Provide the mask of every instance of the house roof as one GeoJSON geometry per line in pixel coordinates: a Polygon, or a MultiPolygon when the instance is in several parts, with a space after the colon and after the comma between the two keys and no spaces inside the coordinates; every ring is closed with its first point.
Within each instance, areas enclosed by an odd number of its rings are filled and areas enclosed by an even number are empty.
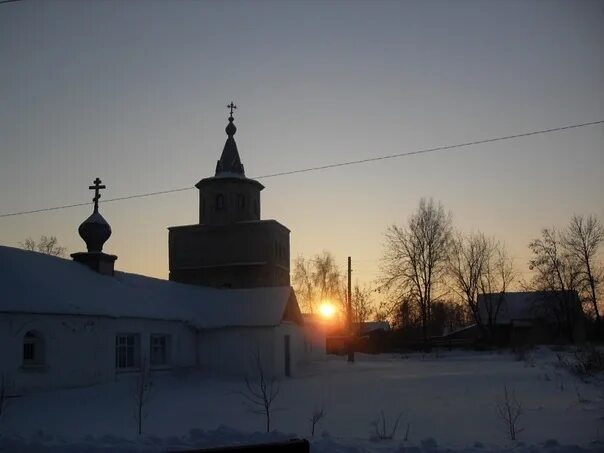
{"type": "Polygon", "coordinates": [[[566,302],[574,304],[580,309],[580,301],[576,291],[536,291],[534,292],[513,292],[505,293],[498,308],[500,294],[494,293],[482,294],[478,296],[477,304],[481,318],[485,323],[488,319],[489,315],[489,307],[492,314],[497,314],[496,319],[496,324],[509,324],[515,321],[523,320],[546,319],[552,319],[553,315],[550,305],[559,302],[566,302]]]}
{"type": "Polygon", "coordinates": [[[362,323],[360,329],[362,333],[367,333],[377,331],[379,330],[384,331],[390,331],[390,324],[386,321],[368,321],[362,323]]]}
{"type": "Polygon", "coordinates": [[[2,290],[0,301],[0,312],[105,316],[116,318],[127,317],[182,321],[198,328],[217,328],[229,326],[273,326],[281,323],[287,311],[296,313],[297,303],[291,286],[244,289],[218,289],[184,284],[123,272],[115,272],[114,276],[102,275],[81,264],[65,259],[4,246],[0,246],[0,283],[2,290]]]}

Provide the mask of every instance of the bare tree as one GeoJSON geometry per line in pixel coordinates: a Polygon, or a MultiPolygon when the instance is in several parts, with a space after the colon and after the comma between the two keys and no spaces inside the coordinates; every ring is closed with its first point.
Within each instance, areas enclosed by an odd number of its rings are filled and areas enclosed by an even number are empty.
{"type": "Polygon", "coordinates": [[[587,299],[591,302],[591,307],[593,310],[596,322],[600,323],[600,315],[598,307],[598,302],[597,291],[599,282],[597,272],[597,266],[595,262],[599,247],[604,241],[604,228],[597,218],[591,215],[587,217],[574,215],[571,220],[569,225],[563,235],[563,245],[571,259],[578,263],[581,281],[588,295],[587,299]]]}
{"type": "Polygon", "coordinates": [[[257,350],[253,357],[254,361],[255,373],[254,379],[244,378],[246,390],[240,393],[245,399],[249,405],[250,410],[254,413],[264,415],[266,423],[266,433],[270,432],[272,411],[274,410],[273,404],[279,393],[280,388],[278,380],[274,377],[268,376],[264,368],[259,350],[257,350]]]}
{"type": "Polygon", "coordinates": [[[428,202],[422,198],[417,211],[409,219],[406,227],[400,227],[396,225],[389,227],[385,235],[385,243],[384,252],[381,262],[381,275],[380,279],[381,287],[388,291],[393,301],[413,300],[420,310],[423,339],[426,343],[429,335],[428,328],[431,317],[432,303],[436,286],[441,284],[445,273],[451,234],[451,214],[446,214],[441,204],[436,205],[431,198],[428,202]]]}
{"type": "Polygon", "coordinates": [[[486,322],[488,335],[492,334],[501,307],[506,294],[516,276],[512,258],[508,256],[507,252],[504,246],[497,242],[488,257],[479,284],[479,290],[484,299],[484,306],[486,314],[486,322]]]}
{"type": "MultiPolygon", "coordinates": [[[[379,415],[371,424],[373,430],[372,434],[372,438],[378,440],[389,440],[393,439],[396,434],[401,417],[402,413],[399,414],[392,426],[390,430],[388,427],[388,422],[383,410],[381,410],[379,415]]],[[[409,436],[407,432],[405,437],[409,436]]]]}
{"type": "Polygon", "coordinates": [[[140,369],[136,376],[136,379],[132,388],[132,396],[135,407],[135,417],[137,422],[138,432],[139,436],[142,432],[142,426],[143,420],[149,415],[144,411],[151,397],[152,382],[149,368],[148,368],[146,359],[143,359],[140,369]]]}
{"type": "Polygon", "coordinates": [[[311,314],[316,311],[316,306],[323,301],[329,299],[337,303],[343,303],[342,291],[343,285],[342,275],[334,257],[330,252],[324,251],[320,254],[316,254],[312,259],[306,259],[300,255],[295,261],[292,282],[301,305],[311,314]]]}
{"type": "Polygon", "coordinates": [[[363,323],[367,322],[374,313],[375,312],[371,288],[366,286],[360,287],[358,283],[356,283],[353,291],[352,304],[353,318],[361,330],[363,323]]]}
{"type": "Polygon", "coordinates": [[[31,251],[36,251],[53,256],[65,257],[67,250],[64,246],[59,246],[57,238],[54,236],[48,236],[42,235],[38,242],[29,237],[23,242],[19,244],[21,248],[31,251]]]}
{"type": "Polygon", "coordinates": [[[477,301],[480,285],[494,248],[494,241],[485,237],[484,234],[480,233],[465,235],[459,233],[452,239],[448,260],[448,264],[451,284],[455,292],[467,305],[477,325],[482,327],[483,323],[477,301]]]}
{"type": "Polygon", "coordinates": [[[523,413],[522,405],[517,399],[513,390],[508,390],[507,386],[504,386],[504,395],[502,399],[498,400],[497,405],[497,410],[499,415],[505,423],[507,432],[511,440],[515,441],[518,434],[524,430],[518,427],[517,424],[519,418],[523,413]]]}
{"type": "Polygon", "coordinates": [[[324,417],[326,417],[327,413],[325,409],[323,404],[320,406],[315,406],[313,409],[312,415],[309,420],[311,424],[311,436],[315,437],[314,436],[316,427],[324,417]]]}
{"type": "Polygon", "coordinates": [[[529,269],[534,272],[532,284],[533,289],[542,292],[547,300],[545,307],[555,318],[560,332],[565,331],[570,341],[574,341],[573,330],[579,315],[576,304],[576,295],[580,288],[581,277],[580,270],[580,264],[574,256],[566,251],[563,245],[561,233],[552,228],[542,229],[542,237],[533,241],[528,245],[534,257],[529,261],[529,269]]]}

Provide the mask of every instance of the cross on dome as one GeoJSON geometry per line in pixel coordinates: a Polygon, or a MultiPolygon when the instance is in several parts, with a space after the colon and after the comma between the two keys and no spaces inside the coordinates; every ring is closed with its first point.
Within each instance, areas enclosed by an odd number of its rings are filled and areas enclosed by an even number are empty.
{"type": "Polygon", "coordinates": [[[95,195],[93,199],[94,205],[94,212],[98,212],[98,202],[101,197],[100,190],[102,189],[106,189],[106,186],[101,184],[102,182],[98,176],[93,182],[94,184],[93,186],[89,186],[90,191],[91,190],[95,190],[95,195]]]}
{"type": "Polygon", "coordinates": [[[228,109],[230,109],[230,117],[232,117],[233,113],[234,110],[238,108],[237,107],[231,100],[231,103],[228,105],[227,106],[228,109]]]}

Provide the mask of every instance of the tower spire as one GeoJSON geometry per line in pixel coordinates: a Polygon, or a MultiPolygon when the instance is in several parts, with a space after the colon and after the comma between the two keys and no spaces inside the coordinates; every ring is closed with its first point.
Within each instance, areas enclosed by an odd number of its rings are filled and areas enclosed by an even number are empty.
{"type": "Polygon", "coordinates": [[[225,129],[227,137],[221,156],[217,163],[215,176],[219,176],[226,173],[234,175],[245,176],[244,168],[240,158],[235,140],[233,138],[237,130],[236,126],[234,124],[233,111],[238,108],[232,101],[227,107],[229,110],[228,124],[225,129]]]}

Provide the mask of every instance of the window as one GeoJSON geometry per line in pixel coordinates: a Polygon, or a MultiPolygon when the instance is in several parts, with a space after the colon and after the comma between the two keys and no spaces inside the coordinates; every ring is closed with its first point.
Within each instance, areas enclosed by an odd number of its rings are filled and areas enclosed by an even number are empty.
{"type": "Polygon", "coordinates": [[[23,351],[22,362],[23,366],[37,366],[44,365],[44,358],[45,353],[44,348],[44,340],[40,333],[33,331],[28,331],[23,338],[23,351]]]}
{"type": "Polygon", "coordinates": [[[223,194],[218,194],[216,197],[216,210],[222,210],[224,207],[224,198],[223,194]]]}
{"type": "Polygon", "coordinates": [[[120,369],[137,368],[139,363],[140,338],[138,334],[120,334],[116,336],[116,367],[120,369]]]}
{"type": "Polygon", "coordinates": [[[169,364],[169,348],[170,340],[169,336],[160,334],[155,334],[150,336],[150,366],[161,366],[169,364]]]}

